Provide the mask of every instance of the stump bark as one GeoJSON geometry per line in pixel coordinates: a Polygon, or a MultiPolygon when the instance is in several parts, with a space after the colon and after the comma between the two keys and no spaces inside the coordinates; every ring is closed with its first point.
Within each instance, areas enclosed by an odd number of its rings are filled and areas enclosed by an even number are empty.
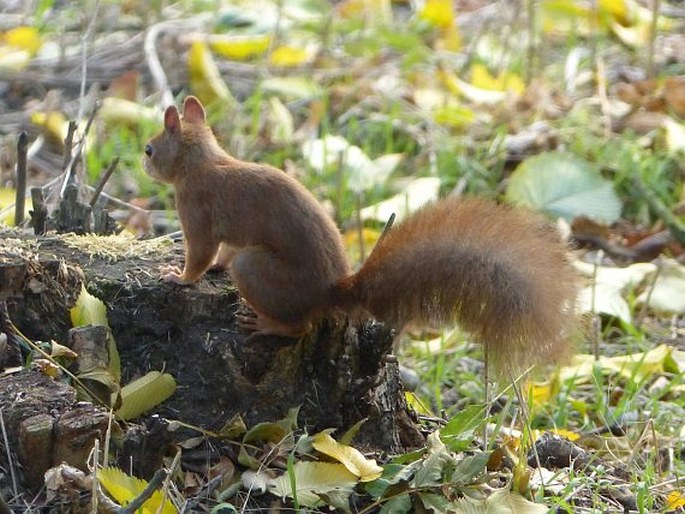
{"type": "MultiPolygon", "coordinates": [[[[0,233],[0,262],[25,266],[20,295],[6,299],[9,317],[24,335],[35,340],[54,340],[65,344],[70,326],[68,310],[74,304],[83,281],[88,291],[106,303],[108,321],[121,355],[123,384],[151,370],[164,370],[174,376],[179,386],[175,394],[155,411],[157,415],[216,431],[235,415],[240,415],[247,425],[283,418],[290,408],[300,406],[299,424],[311,431],[333,427],[343,430],[366,418],[357,440],[365,446],[395,452],[423,443],[406,406],[396,361],[386,356],[392,351],[393,332],[380,323],[369,321],[355,325],[344,319],[322,321],[316,331],[303,338],[251,337],[237,330],[234,319],[241,302],[226,273],[209,274],[194,286],[186,287],[160,282],[158,268],[166,264],[180,264],[184,256],[178,243],[146,255],[136,253],[136,246],[145,244],[132,239],[125,258],[90,248],[85,237],[77,246],[73,235],[68,241],[60,236],[29,236],[6,230],[0,233]]],[[[4,394],[0,378],[0,397],[4,394]]]]}

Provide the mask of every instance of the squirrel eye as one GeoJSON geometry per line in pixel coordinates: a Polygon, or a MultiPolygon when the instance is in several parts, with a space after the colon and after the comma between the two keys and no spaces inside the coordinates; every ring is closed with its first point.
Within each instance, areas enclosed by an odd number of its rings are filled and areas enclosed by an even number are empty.
{"type": "Polygon", "coordinates": [[[146,144],[144,151],[147,156],[150,157],[152,156],[153,152],[153,148],[151,144],[146,144]]]}

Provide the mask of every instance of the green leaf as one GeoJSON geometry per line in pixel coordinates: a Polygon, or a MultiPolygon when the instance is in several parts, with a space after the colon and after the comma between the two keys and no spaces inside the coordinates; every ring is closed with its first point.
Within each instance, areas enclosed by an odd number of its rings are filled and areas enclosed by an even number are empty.
{"type": "Polygon", "coordinates": [[[605,180],[591,164],[573,155],[550,152],[531,157],[520,164],[510,178],[506,194],[507,200],[514,204],[523,205],[539,211],[545,212],[555,217],[561,217],[570,221],[579,216],[585,216],[610,224],[619,218],[622,206],[609,181],[605,180]]]}
{"type": "Polygon", "coordinates": [[[441,514],[455,511],[455,506],[443,496],[435,493],[420,492],[418,496],[422,503],[425,509],[441,514]]]}
{"type": "Polygon", "coordinates": [[[452,470],[456,464],[456,460],[454,456],[447,451],[447,449],[440,439],[438,432],[433,432],[428,436],[427,443],[428,456],[422,461],[421,461],[412,481],[412,486],[416,488],[430,486],[439,486],[443,482],[442,478],[452,470]]]}
{"type": "Polygon", "coordinates": [[[400,464],[387,464],[383,466],[383,473],[378,479],[364,484],[364,488],[368,494],[370,494],[376,500],[382,498],[389,486],[396,484],[400,481],[399,477],[402,470],[406,467],[400,464]]]}
{"type": "Polygon", "coordinates": [[[441,437],[447,447],[452,451],[462,451],[469,447],[473,440],[473,432],[480,426],[487,421],[485,414],[485,406],[481,405],[473,405],[468,406],[453,417],[449,421],[440,431],[441,437]]]}
{"type": "Polygon", "coordinates": [[[75,327],[90,325],[95,325],[108,326],[106,312],[105,304],[86,290],[85,286],[82,285],[81,291],[75,305],[70,310],[71,323],[75,327]]]}
{"type": "Polygon", "coordinates": [[[472,456],[466,457],[458,463],[452,472],[449,481],[463,484],[467,484],[471,482],[476,478],[482,475],[490,458],[491,452],[487,451],[483,451],[472,456]]]}
{"type": "Polygon", "coordinates": [[[137,417],[161,403],[170,397],[174,392],[176,388],[176,380],[169,374],[163,374],[158,371],[153,371],[124,386],[121,392],[122,399],[122,403],[116,414],[124,420],[129,420],[137,417]]]}
{"type": "Polygon", "coordinates": [[[79,383],[75,384],[79,397],[98,402],[103,405],[109,407],[115,404],[117,396],[119,392],[119,380],[113,376],[109,370],[102,367],[97,367],[90,370],[78,374],[77,376],[80,381],[87,389],[83,389],[79,383]]]}
{"type": "Polygon", "coordinates": [[[407,513],[412,512],[412,503],[411,498],[409,494],[400,494],[383,503],[380,512],[382,514],[403,514],[407,513]]]}

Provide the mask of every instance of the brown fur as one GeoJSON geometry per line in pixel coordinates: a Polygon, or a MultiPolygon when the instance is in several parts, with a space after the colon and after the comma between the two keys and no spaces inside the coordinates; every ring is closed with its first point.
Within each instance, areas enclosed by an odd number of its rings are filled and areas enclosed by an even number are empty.
{"type": "Polygon", "coordinates": [[[229,263],[236,286],[259,317],[252,327],[261,332],[294,335],[305,332],[316,319],[339,308],[349,312],[361,309],[401,329],[409,321],[441,325],[458,323],[483,342],[491,358],[517,367],[558,358],[565,352],[566,340],[574,322],[573,305],[577,279],[565,257],[565,248],[539,216],[479,199],[445,199],[418,212],[389,232],[355,275],[350,272],[339,231],[316,199],[298,181],[269,166],[236,160],[221,150],[205,120],[203,106],[193,96],[185,99],[183,121],[174,106],[165,112],[165,130],[150,141],[144,165],[151,175],[175,185],[179,215],[186,239],[186,262],[183,272],[166,270],[165,279],[183,283],[195,282],[214,263],[219,266],[229,263]]]}

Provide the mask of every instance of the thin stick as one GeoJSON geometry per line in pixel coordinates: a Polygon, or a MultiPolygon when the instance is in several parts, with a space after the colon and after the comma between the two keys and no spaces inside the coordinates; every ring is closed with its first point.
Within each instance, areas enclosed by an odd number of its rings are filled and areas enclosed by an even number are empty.
{"type": "Polygon", "coordinates": [[[27,175],[27,157],[28,137],[26,132],[22,131],[19,135],[17,146],[17,160],[16,169],[17,181],[15,207],[15,226],[19,227],[24,219],[27,175]]]}
{"type": "Polygon", "coordinates": [[[366,251],[364,241],[364,233],[362,224],[361,211],[361,194],[357,192],[355,195],[355,204],[357,232],[358,239],[359,243],[360,257],[360,262],[364,262],[366,257],[366,251]]]}
{"type": "Polygon", "coordinates": [[[161,485],[167,474],[163,469],[159,469],[155,473],[153,477],[140,495],[135,498],[128,504],[120,510],[118,514],[134,514],[152,495],[161,485]]]}
{"type": "Polygon", "coordinates": [[[119,162],[120,158],[118,155],[109,165],[105,172],[96,186],[91,199],[90,204],[91,208],[94,207],[104,187],[115,170],[119,162]]]}
{"type": "Polygon", "coordinates": [[[86,85],[87,71],[87,42],[91,39],[94,29],[96,19],[99,11],[100,1],[96,0],[92,15],[87,28],[80,41],[81,43],[81,80],[79,100],[79,106],[78,119],[82,118],[84,114],[84,103],[86,85]]]}
{"type": "Polygon", "coordinates": [[[387,235],[392,227],[396,218],[396,214],[392,213],[378,239],[375,244],[374,248],[372,249],[371,254],[379,247],[381,243],[387,235]]]}
{"type": "Polygon", "coordinates": [[[157,510],[157,514],[161,514],[164,508],[165,503],[169,497],[169,490],[171,486],[172,482],[171,480],[173,475],[180,463],[182,453],[180,448],[179,448],[173,460],[168,473],[164,481],[163,488],[163,497],[157,510]]]}
{"type": "Polygon", "coordinates": [[[60,191],[60,198],[64,197],[64,192],[70,181],[76,161],[80,156],[84,146],[90,129],[94,119],[100,107],[100,102],[95,102],[95,103],[88,119],[82,135],[76,148],[74,151],[70,152],[70,158],[63,172],[64,177],[60,191]]]}
{"type": "Polygon", "coordinates": [[[160,34],[170,29],[183,29],[187,32],[199,29],[209,20],[209,16],[205,15],[200,15],[194,18],[183,20],[170,20],[161,22],[154,25],[150,28],[145,36],[144,45],[144,49],[145,59],[156,88],[161,92],[161,106],[164,108],[174,104],[174,97],[169,86],[166,74],[159,58],[156,47],[156,41],[160,34]]]}
{"type": "Polygon", "coordinates": [[[13,491],[14,497],[18,496],[18,492],[17,481],[16,477],[9,443],[3,415],[3,410],[4,409],[0,408],[0,428],[2,432],[5,448],[7,453],[7,457],[8,465],[10,469],[13,491]]]}
{"type": "Polygon", "coordinates": [[[654,59],[655,55],[655,45],[658,29],[658,18],[660,10],[660,0],[652,0],[651,20],[650,27],[648,51],[647,60],[648,58],[647,65],[648,77],[653,78],[656,72],[654,59]]]}
{"type": "Polygon", "coordinates": [[[647,297],[642,305],[637,318],[635,321],[635,327],[640,329],[644,320],[646,313],[648,307],[654,290],[658,279],[662,271],[663,267],[663,261],[660,259],[658,259],[657,264],[657,268],[654,274],[647,290],[647,297]]]}
{"type": "Polygon", "coordinates": [[[536,15],[536,0],[527,0],[528,36],[528,41],[527,56],[528,64],[526,76],[526,83],[530,84],[535,75],[535,71],[537,58],[537,52],[536,15]]]}

